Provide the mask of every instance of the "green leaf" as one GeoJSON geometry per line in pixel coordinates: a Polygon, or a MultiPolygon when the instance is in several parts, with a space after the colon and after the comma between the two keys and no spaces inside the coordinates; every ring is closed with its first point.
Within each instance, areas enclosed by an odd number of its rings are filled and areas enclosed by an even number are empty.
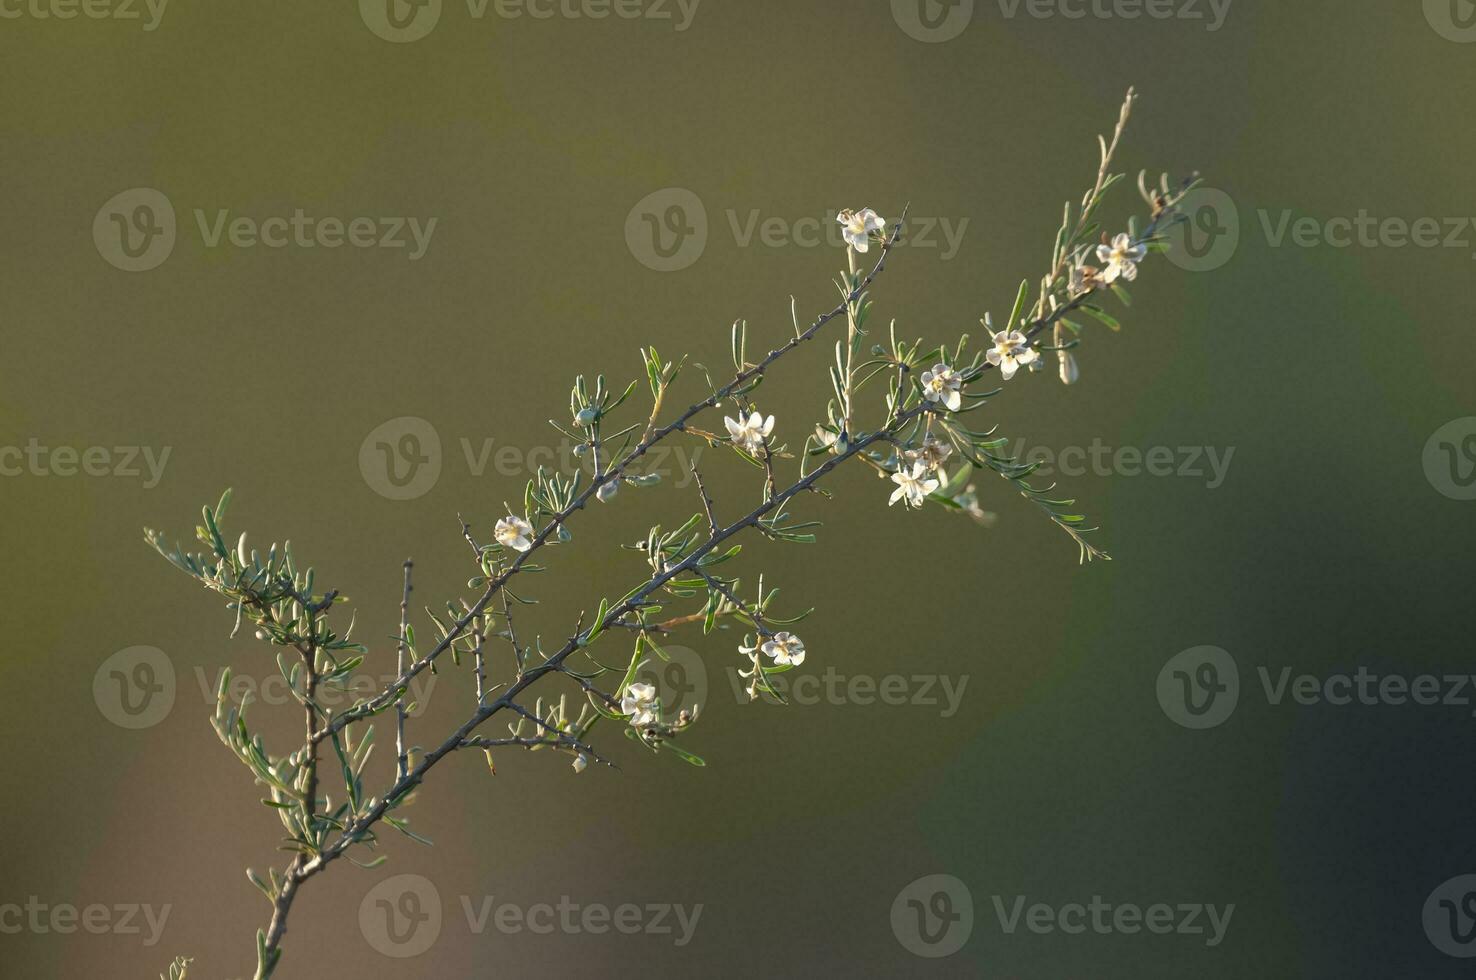
{"type": "Polygon", "coordinates": [[[1098,307],[1088,304],[1083,304],[1080,309],[1114,331],[1121,331],[1121,325],[1118,320],[1098,307]]]}
{"type": "Polygon", "coordinates": [[[215,519],[218,523],[223,521],[232,497],[233,492],[231,488],[227,488],[222,494],[216,507],[214,513],[215,519]]]}
{"type": "Polygon", "coordinates": [[[586,637],[580,640],[578,646],[586,646],[595,640],[605,628],[604,620],[607,614],[609,605],[607,599],[602,599],[592,626],[586,637]]]}
{"type": "Polygon", "coordinates": [[[1010,317],[1006,322],[1005,330],[1014,330],[1019,323],[1028,298],[1029,288],[1029,282],[1028,277],[1021,282],[1010,317]]]}
{"type": "Polygon", "coordinates": [[[668,749],[684,761],[696,767],[705,767],[706,763],[703,758],[685,750],[677,746],[671,741],[662,741],[660,744],[662,748],[668,749]]]}
{"type": "Polygon", "coordinates": [[[383,819],[392,826],[406,836],[419,843],[429,846],[433,846],[433,841],[417,834],[410,830],[406,820],[386,815],[383,819]]]}

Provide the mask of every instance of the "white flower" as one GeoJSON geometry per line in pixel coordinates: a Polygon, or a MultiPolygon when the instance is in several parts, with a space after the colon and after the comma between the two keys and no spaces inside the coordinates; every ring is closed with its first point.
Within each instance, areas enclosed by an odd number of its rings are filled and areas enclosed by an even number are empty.
{"type": "Polygon", "coordinates": [[[1068,289],[1070,297],[1076,298],[1094,291],[1102,285],[1099,270],[1095,267],[1082,264],[1072,266],[1068,289]]]}
{"type": "Polygon", "coordinates": [[[917,449],[910,449],[903,452],[902,458],[909,465],[919,463],[923,465],[928,472],[939,472],[941,468],[953,451],[953,447],[948,443],[937,439],[932,433],[927,433],[922,446],[917,449]]]}
{"type": "Polygon", "coordinates": [[[921,382],[924,398],[929,401],[942,403],[951,411],[957,411],[961,405],[961,395],[962,379],[953,369],[945,364],[939,363],[930,370],[924,371],[921,376],[921,382]]]}
{"type": "Polygon", "coordinates": [[[889,506],[893,505],[900,499],[905,501],[905,505],[911,507],[921,507],[926,497],[940,487],[940,481],[929,476],[926,466],[919,462],[892,474],[891,478],[898,486],[889,499],[889,506]]]}
{"type": "Polygon", "coordinates": [[[848,209],[840,212],[836,218],[841,227],[844,240],[859,253],[866,253],[869,249],[869,238],[871,233],[879,232],[885,228],[885,221],[868,207],[857,212],[848,209]]]}
{"type": "Polygon", "coordinates": [[[619,489],[619,479],[602,484],[596,492],[597,499],[601,502],[606,502],[615,496],[619,489]]]}
{"type": "Polygon", "coordinates": [[[627,688],[621,702],[621,710],[623,714],[630,716],[630,724],[637,728],[644,728],[656,724],[659,719],[659,703],[654,685],[641,683],[632,683],[627,688]]]}
{"type": "Polygon", "coordinates": [[[803,662],[806,654],[804,644],[796,635],[786,631],[776,633],[762,645],[762,652],[773,659],[776,665],[800,666],[803,662]]]}
{"type": "Polygon", "coordinates": [[[496,522],[494,534],[496,539],[502,546],[522,552],[528,551],[532,546],[532,538],[534,531],[530,523],[520,517],[510,515],[496,522]]]}
{"type": "Polygon", "coordinates": [[[731,418],[725,416],[724,421],[734,444],[744,449],[752,455],[761,457],[765,450],[765,441],[774,428],[774,418],[771,414],[766,420],[758,411],[753,411],[747,419],[743,420],[740,412],[740,421],[736,422],[731,418]]]}
{"type": "Polygon", "coordinates": [[[839,434],[829,429],[822,425],[817,425],[815,431],[815,435],[817,443],[820,447],[826,449],[833,454],[838,454],[837,444],[839,439],[839,434]]]}
{"type": "Polygon", "coordinates": [[[1039,353],[1030,346],[1024,334],[1019,331],[1001,331],[993,335],[993,340],[996,346],[985,353],[989,363],[1000,368],[1002,377],[1007,381],[1012,378],[1021,365],[1027,366],[1038,359],[1039,353]]]}
{"type": "Polygon", "coordinates": [[[588,767],[588,757],[583,753],[579,753],[572,763],[572,767],[576,773],[581,773],[588,767]]]}
{"type": "Polygon", "coordinates": [[[1121,278],[1131,282],[1136,279],[1137,265],[1146,255],[1146,245],[1133,245],[1130,236],[1124,233],[1116,236],[1110,245],[1099,245],[1097,249],[1098,260],[1107,265],[1101,276],[1103,282],[1110,284],[1121,278]]]}

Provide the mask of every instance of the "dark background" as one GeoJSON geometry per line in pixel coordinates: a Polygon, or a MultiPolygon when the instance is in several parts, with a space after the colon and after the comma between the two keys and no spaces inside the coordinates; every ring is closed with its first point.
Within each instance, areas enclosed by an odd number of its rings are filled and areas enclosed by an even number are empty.
{"type": "MultiPolygon", "coordinates": [[[[367,873],[342,862],[302,891],[278,977],[629,975],[1108,977],[1468,976],[1422,929],[1421,907],[1441,882],[1476,870],[1468,764],[1472,706],[1271,704],[1257,673],[1442,675],[1470,670],[1470,501],[1448,499],[1426,472],[1426,443],[1441,425],[1472,414],[1470,294],[1476,227],[1456,246],[1275,244],[1280,220],[1476,216],[1467,107],[1476,55],[1439,2],[1234,2],[1218,31],[1203,20],[1039,17],[980,0],[961,34],[935,44],[908,35],[887,3],[703,0],[685,31],[666,19],[482,17],[449,0],[433,32],[409,44],[378,38],[351,4],[170,4],[155,31],[129,20],[0,19],[0,155],[5,179],[0,306],[0,446],[171,448],[162,480],[28,471],[2,478],[6,793],[0,903],[171,905],[161,941],[129,933],[0,932],[0,972],[13,977],[154,977],[176,953],[197,957],[192,979],[244,974],[268,907],[241,872],[277,861],[278,823],[206,723],[222,665],[259,684],[276,673],[268,650],[230,633],[230,615],[142,544],[145,524],[189,539],[200,505],[235,487],[229,526],[259,546],[288,536],[325,583],[353,597],[375,676],[391,670],[401,559],[416,558],[419,601],[440,606],[472,573],[455,515],[487,531],[523,478],[469,471],[460,445],[556,446],[574,373],[637,377],[641,343],[722,369],[732,319],[748,318],[755,349],[781,342],[792,294],[803,318],[832,306],[840,248],[737,241],[731,220],[824,218],[846,205],[968,223],[956,255],[918,242],[899,248],[875,292],[877,324],[942,342],[1006,312],[1020,278],[1041,275],[1064,200],[1080,197],[1127,85],[1141,92],[1119,168],[1200,172],[1232,201],[1240,232],[1198,273],[1156,256],[1144,265],[1121,335],[1089,329],[1078,387],[1023,374],[979,417],[1029,446],[1234,448],[1226,480],[1120,472],[1065,479],[1116,561],[1079,568],[1071,542],[995,476],[977,478],[992,530],[943,513],[888,511],[885,486],[853,466],[798,510],[827,524],[814,548],[749,543],[744,586],[761,570],[791,611],[812,606],[805,673],[968,677],[957,713],[917,704],[738,705],[726,672],[740,663],[734,634],[680,639],[708,663],[704,718],[685,743],[710,763],[697,770],[603,732],[622,770],[571,775],[564,756],[501,754],[495,778],[474,754],[439,767],[409,812],[432,850],[393,834],[387,866],[367,873]],[[437,217],[430,250],[205,247],[194,209],[210,214],[437,217]],[[1234,903],[1226,937],[1004,932],[994,897],[1032,902],[1234,903]],[[472,933],[460,903],[702,903],[695,937],[472,933]],[[103,261],[91,230],[104,201],[137,186],[166,193],[180,219],[175,250],[157,269],[130,274],[103,261]],[[425,876],[445,906],[440,939],[417,958],[387,959],[367,940],[357,911],[370,887],[401,872],[425,876]],[[1170,720],[1154,692],[1168,658],[1200,644],[1224,648],[1239,666],[1240,705],[1218,728],[1191,731],[1170,720]],[[893,934],[892,901],[915,878],[952,874],[973,895],[973,935],[951,958],[917,958],[893,934]],[[418,498],[387,500],[360,471],[359,450],[370,430],[402,415],[427,419],[442,440],[440,480],[418,498]],[[690,189],[707,210],[707,247],[690,267],[654,272],[626,246],[626,216],[648,193],[690,189]],[[138,645],[161,650],[173,675],[174,707],[144,729],[114,725],[92,681],[110,655],[138,645]]],[[[671,480],[582,515],[523,620],[556,648],[578,614],[641,580],[640,558],[615,546],[692,513],[696,494],[671,480]]],[[[789,360],[759,394],[795,446],[824,410],[828,340],[789,360]]],[[[443,672],[411,737],[433,745],[469,710],[469,678],[443,672]]],[[[728,514],[752,506],[753,474],[711,453],[709,482],[728,514]]],[[[252,717],[284,752],[300,710],[258,703],[252,717]]],[[[1105,209],[1111,227],[1142,209],[1126,181],[1105,209]]],[[[391,764],[383,725],[376,771],[391,764]]]]}

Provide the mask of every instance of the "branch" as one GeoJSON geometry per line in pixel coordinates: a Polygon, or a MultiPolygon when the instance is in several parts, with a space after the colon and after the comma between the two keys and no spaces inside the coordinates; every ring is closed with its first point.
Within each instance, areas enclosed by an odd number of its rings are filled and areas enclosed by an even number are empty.
{"type": "Polygon", "coordinates": [[[782,506],[786,501],[808,489],[848,459],[877,442],[891,438],[914,419],[930,410],[921,404],[900,414],[892,425],[852,442],[847,448],[745,516],[718,530],[684,559],[671,565],[608,610],[602,620],[574,634],[559,651],[542,663],[529,669],[496,700],[481,707],[440,745],[428,752],[410,772],[398,780],[373,808],[345,828],[341,836],[300,869],[298,878],[307,878],[319,872],[360,839],[445,756],[459,748],[478,726],[505,708],[519,713],[524,711],[514,703],[526,688],[548,674],[562,671],[562,663],[579,648],[592,632],[605,629],[625,618],[671,579],[697,568],[699,561],[730,537],[757,524],[766,515],[782,506]]]}
{"type": "Polygon", "coordinates": [[[537,533],[529,549],[518,554],[509,566],[492,579],[468,612],[456,621],[434,649],[404,670],[377,695],[332,718],[312,739],[314,745],[353,722],[372,715],[388,706],[397,692],[447,650],[465,631],[476,615],[481,613],[506,582],[520,571],[529,558],[537,553],[575,512],[581,510],[604,484],[617,479],[654,446],[673,433],[685,429],[687,422],[701,412],[716,406],[764,372],[776,361],[815,336],[827,323],[843,314],[884,270],[891,249],[900,236],[907,212],[907,207],[881,247],[878,259],[872,270],[841,303],[812,322],[810,326],[751,366],[738,372],[733,379],[703,400],[692,405],[671,423],[651,431],[617,463],[612,465],[537,533]]]}

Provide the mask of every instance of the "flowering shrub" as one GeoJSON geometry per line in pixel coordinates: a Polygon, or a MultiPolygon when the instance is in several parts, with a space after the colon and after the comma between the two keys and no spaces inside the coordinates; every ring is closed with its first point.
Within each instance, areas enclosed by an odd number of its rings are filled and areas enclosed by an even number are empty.
{"type": "MultiPolygon", "coordinates": [[[[150,530],[146,539],[169,561],[225,600],[238,628],[249,622],[259,640],[278,648],[277,664],[305,716],[302,742],[285,755],[274,755],[246,723],[247,703],[231,703],[229,671],[221,679],[213,724],[220,738],[265,789],[294,854],[285,867],[247,873],[271,905],[270,922],[257,935],[257,979],[269,977],[278,962],[291,908],[301,888],[344,856],[376,851],[387,828],[421,841],[398,811],[435,765],[460,750],[545,749],[570,756],[575,773],[608,761],[593,741],[601,721],[652,752],[669,752],[695,766],[706,763],[679,743],[699,717],[696,709],[667,713],[655,687],[635,680],[649,658],[665,658],[661,638],[689,623],[709,634],[721,619],[747,629],[739,648],[749,697],[779,696],[769,679],[807,664],[807,646],[791,628],[803,615],[781,619],[761,578],[750,593],[723,567],[741,553],[735,538],[746,531],[774,542],[813,542],[818,522],[796,519],[790,507],[838,467],[854,459],[891,479],[890,503],[912,509],[935,505],[987,524],[973,476],[994,473],[1036,506],[1076,544],[1081,562],[1101,557],[1073,503],[1029,482],[1034,468],[1004,455],[1005,436],[971,428],[966,418],[1004,390],[987,386],[992,370],[1006,384],[1037,373],[1054,352],[1067,385],[1079,377],[1074,354],[1083,330],[1075,315],[1118,327],[1102,303],[1109,292],[1124,304],[1146,254],[1167,249],[1165,233],[1194,182],[1137,181],[1149,210],[1146,223],[1097,243],[1099,204],[1121,177],[1109,169],[1135,98],[1130,90],[1110,141],[1102,138],[1096,181],[1075,207],[1067,205],[1044,276],[1022,282],[1001,330],[982,318],[992,346],[969,355],[967,335],[941,347],[901,338],[893,320],[882,343],[872,342],[870,287],[883,271],[904,223],[891,227],[871,208],[839,213],[848,264],[837,280],[840,302],[756,359],[749,358],[747,325],[739,321],[731,331],[732,378],[719,386],[706,377],[695,401],[668,422],[661,419],[685,362],[664,360],[653,347],[641,352],[653,406],[645,418],[616,422],[638,381],[616,395],[603,378],[574,380],[568,428],[556,426],[580,446],[578,472],[538,471],[525,487],[520,512],[497,515],[487,541],[467,522],[461,528],[477,570],[467,586],[477,597],[458,598],[429,616],[434,636],[418,636],[409,618],[412,564],[405,562],[395,681],[338,712],[324,706],[323,692],[343,689],[368,652],[332,614],[346,599],[329,589],[284,546],[250,550],[244,534],[231,546],[223,530],[230,493],[203,511],[202,552],[187,553],[150,530]],[[683,438],[725,448],[755,467],[762,482],[762,503],[737,517],[725,517],[694,467],[701,508],[670,531],[654,526],[637,545],[650,572],[616,600],[606,598],[555,650],[519,633],[512,610],[525,599],[509,587],[545,548],[570,543],[573,518],[593,500],[610,503],[621,483],[640,488],[660,479],[641,470],[644,456],[660,442],[683,438]],[[753,396],[778,361],[844,318],[829,374],[834,397],[797,454],[780,439],[811,426],[786,425],[760,411],[753,396]],[[428,751],[412,751],[406,744],[407,692],[416,676],[449,660],[472,674],[475,707],[463,723],[428,751]],[[383,714],[394,728],[396,772],[388,786],[371,790],[366,775],[375,717],[383,714]],[[491,684],[489,650],[495,643],[511,648],[511,675],[491,684]],[[695,427],[698,415],[725,406],[725,436],[695,427]],[[533,685],[561,680],[564,691],[528,702],[533,685]],[[508,723],[505,735],[478,733],[495,715],[508,723]],[[859,266],[874,245],[879,253],[869,272],[859,266]],[[685,611],[661,617],[668,604],[685,611]],[[782,474],[797,457],[797,473],[782,474]]],[[[183,960],[171,966],[171,980],[184,976],[183,960]]]]}

